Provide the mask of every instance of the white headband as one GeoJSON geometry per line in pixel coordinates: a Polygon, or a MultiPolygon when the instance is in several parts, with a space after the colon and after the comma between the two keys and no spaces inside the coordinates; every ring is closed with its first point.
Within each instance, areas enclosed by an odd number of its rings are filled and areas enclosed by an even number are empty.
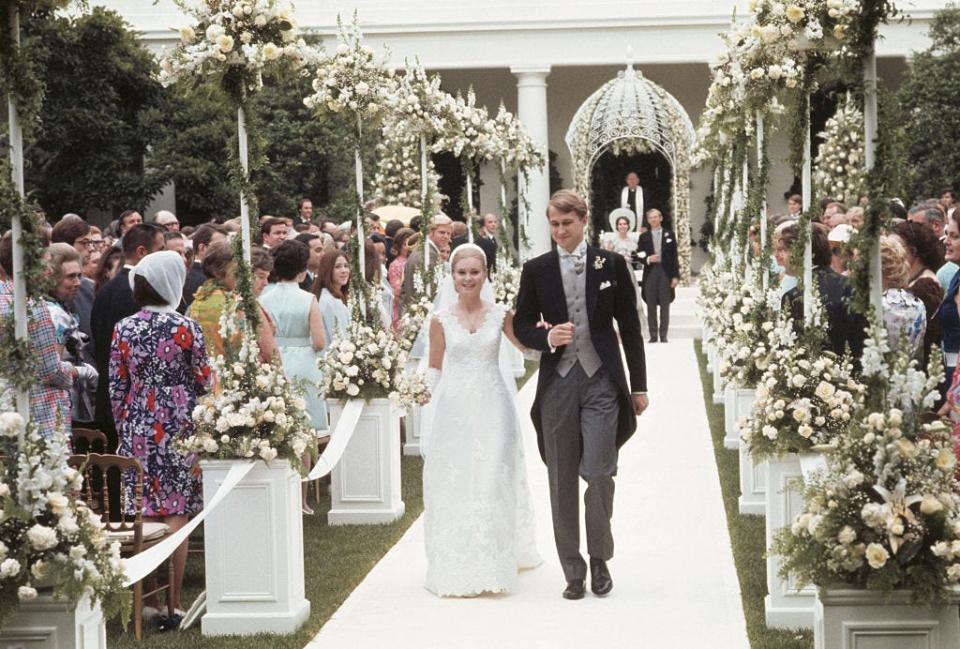
{"type": "Polygon", "coordinates": [[[449,260],[451,269],[453,269],[455,265],[455,259],[458,253],[467,250],[474,250],[480,253],[483,260],[483,266],[485,271],[487,267],[486,253],[478,245],[471,243],[464,243],[457,246],[451,254],[449,260]]]}

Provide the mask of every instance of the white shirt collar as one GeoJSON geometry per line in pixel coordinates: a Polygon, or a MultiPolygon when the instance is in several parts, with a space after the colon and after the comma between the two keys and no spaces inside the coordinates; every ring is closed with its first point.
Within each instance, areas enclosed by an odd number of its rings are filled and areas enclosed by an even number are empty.
{"type": "Polygon", "coordinates": [[[573,252],[567,252],[563,247],[558,247],[558,252],[561,258],[573,258],[578,259],[584,256],[586,252],[586,248],[587,246],[585,238],[574,250],[573,252]]]}

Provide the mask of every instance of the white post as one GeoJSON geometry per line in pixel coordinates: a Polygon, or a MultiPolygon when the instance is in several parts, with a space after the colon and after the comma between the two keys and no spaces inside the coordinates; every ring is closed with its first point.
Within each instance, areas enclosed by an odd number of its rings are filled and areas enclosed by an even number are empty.
{"type": "Polygon", "coordinates": [[[363,202],[363,187],[362,164],[359,146],[355,147],[355,167],[356,189],[358,198],[357,217],[358,262],[361,281],[365,281],[365,262],[363,212],[362,208],[363,202]]]}
{"type": "Polygon", "coordinates": [[[473,197],[472,170],[468,169],[468,172],[466,176],[466,186],[468,210],[466,221],[468,226],[468,240],[470,243],[474,243],[473,221],[473,214],[474,210],[473,197]]]}
{"type": "MultiPolygon", "coordinates": [[[[426,134],[421,133],[420,138],[421,168],[421,196],[422,214],[426,216],[430,214],[428,210],[427,199],[428,201],[428,178],[427,155],[427,141],[426,134]]],[[[423,250],[424,268],[429,268],[430,258],[430,247],[427,241],[420,242],[423,250]]]]}
{"type": "MultiPolygon", "coordinates": [[[[12,234],[13,279],[15,339],[26,341],[28,337],[27,293],[24,272],[24,252],[22,244],[23,228],[19,211],[14,209],[11,226],[12,234]]],[[[22,199],[25,193],[23,166],[23,136],[16,103],[12,95],[8,96],[10,155],[13,182],[22,199]]],[[[20,36],[18,4],[14,3],[9,6],[10,27],[13,46],[19,48],[20,36]]],[[[29,421],[29,393],[21,388],[16,394],[17,411],[25,421],[29,421]]],[[[22,431],[19,436],[20,446],[24,441],[24,435],[22,431]]]]}
{"type": "MultiPolygon", "coordinates": [[[[518,102],[517,116],[523,123],[533,141],[546,153],[548,146],[548,118],[547,85],[546,79],[550,72],[550,66],[511,67],[511,71],[517,78],[518,102]]],[[[520,183],[519,191],[521,207],[525,192],[529,189],[530,210],[520,222],[532,227],[524,228],[530,242],[530,249],[524,253],[536,255],[549,251],[551,242],[548,223],[542,216],[545,212],[550,192],[549,181],[548,156],[545,155],[544,163],[540,168],[531,170],[525,181],[520,183]]]]}
{"type": "MultiPolygon", "coordinates": [[[[249,206],[245,192],[241,189],[240,205],[242,241],[245,261],[249,264],[251,260],[252,236],[250,225],[249,212],[249,206]]],[[[248,149],[248,145],[244,110],[241,105],[238,109],[238,132],[239,152],[240,162],[244,176],[248,177],[249,172],[248,149]]]]}
{"type": "MultiPolygon", "coordinates": [[[[757,147],[757,163],[758,175],[763,164],[764,150],[764,122],[763,115],[757,110],[756,117],[757,147]]],[[[767,223],[766,210],[767,206],[766,199],[766,187],[764,187],[762,195],[759,216],[760,220],[759,231],[761,250],[766,246],[767,238],[767,223]]],[[[769,288],[769,268],[761,268],[761,274],[762,288],[764,292],[769,288]]]]}
{"type": "Polygon", "coordinates": [[[525,206],[525,198],[526,176],[523,171],[518,171],[517,199],[518,219],[517,227],[518,229],[518,259],[521,266],[530,252],[530,246],[524,244],[525,237],[529,237],[528,226],[528,211],[525,206]]]}
{"type": "MultiPolygon", "coordinates": [[[[803,152],[802,183],[802,207],[805,213],[810,210],[812,198],[811,139],[809,120],[810,110],[810,100],[808,95],[805,101],[805,106],[807,125],[803,152]]],[[[813,279],[812,268],[812,220],[808,227],[804,252],[803,267],[803,275],[804,289],[803,293],[804,307],[804,322],[808,325],[812,312],[812,283],[813,279]]]]}
{"type": "MultiPolygon", "coordinates": [[[[749,199],[749,163],[745,154],[742,166],[741,193],[741,202],[740,206],[743,211],[742,218],[749,219],[751,216],[745,213],[745,209],[749,199]]],[[[748,281],[752,281],[752,266],[750,262],[751,252],[751,247],[749,234],[749,230],[743,243],[742,257],[744,261],[745,275],[748,281]]]]}
{"type": "MultiPolygon", "coordinates": [[[[875,164],[875,142],[878,126],[877,85],[876,53],[871,49],[864,66],[864,140],[865,164],[868,174],[875,164]]],[[[882,280],[880,244],[878,239],[869,252],[870,292],[870,302],[877,312],[877,316],[882,315],[882,280]]],[[[869,197],[874,200],[881,197],[869,197]]]]}

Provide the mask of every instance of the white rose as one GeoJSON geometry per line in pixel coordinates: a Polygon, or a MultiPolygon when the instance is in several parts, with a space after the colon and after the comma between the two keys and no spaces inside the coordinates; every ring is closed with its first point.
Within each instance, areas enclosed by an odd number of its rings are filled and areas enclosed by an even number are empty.
{"type": "Polygon", "coordinates": [[[63,516],[59,519],[57,527],[65,536],[70,537],[79,532],[79,526],[76,519],[71,513],[67,515],[63,516]]]}
{"type": "Polygon", "coordinates": [[[254,19],[254,25],[258,27],[262,27],[266,25],[268,19],[262,14],[258,14],[254,19]]]}
{"type": "Polygon", "coordinates": [[[219,37],[224,34],[224,28],[220,25],[216,24],[212,24],[207,27],[205,34],[207,39],[212,42],[216,42],[219,37]]]}
{"type": "Polygon", "coordinates": [[[43,551],[55,547],[58,542],[56,531],[52,528],[38,524],[36,524],[27,531],[27,537],[33,548],[39,551],[43,551]]]}
{"type": "Polygon", "coordinates": [[[35,588],[28,586],[21,586],[18,590],[18,596],[20,600],[31,600],[37,598],[37,591],[35,588]]]}
{"type": "Polygon", "coordinates": [[[181,39],[184,43],[190,43],[195,40],[196,36],[194,29],[189,26],[180,28],[179,32],[181,39]]]}
{"type": "Polygon", "coordinates": [[[24,426],[24,420],[17,412],[5,412],[0,415],[0,434],[12,437],[17,436],[24,426]]]}
{"type": "Polygon", "coordinates": [[[20,563],[16,559],[8,558],[1,562],[0,563],[0,578],[10,578],[18,575],[21,569],[20,563]]]}
{"type": "Polygon", "coordinates": [[[83,559],[86,556],[87,552],[86,548],[82,545],[76,545],[71,547],[69,552],[70,558],[76,561],[83,559]]]}
{"type": "MultiPolygon", "coordinates": [[[[216,43],[218,47],[224,54],[228,53],[232,51],[234,46],[234,41],[233,37],[225,34],[222,34],[217,38],[216,43]]],[[[237,373],[242,375],[242,370],[237,373]]]]}
{"type": "Polygon", "coordinates": [[[951,564],[947,569],[947,576],[950,581],[960,581],[960,564],[951,564]]]}
{"type": "Polygon", "coordinates": [[[870,566],[875,569],[879,569],[883,567],[889,558],[889,553],[882,545],[875,543],[871,543],[867,546],[866,553],[866,557],[870,566]]]}
{"type": "Polygon", "coordinates": [[[920,505],[920,509],[922,513],[929,515],[935,514],[943,509],[943,505],[937,497],[927,494],[929,495],[924,495],[920,505]]]}
{"type": "Polygon", "coordinates": [[[852,543],[856,540],[857,536],[855,531],[852,527],[848,526],[844,526],[838,534],[838,541],[844,545],[848,545],[852,543]]]}
{"type": "Polygon", "coordinates": [[[216,441],[211,438],[206,438],[203,442],[203,448],[205,452],[210,453],[216,453],[219,447],[216,441]]]}
{"type": "Polygon", "coordinates": [[[357,396],[359,393],[359,387],[354,384],[348,384],[346,391],[349,396],[357,396]]]}
{"type": "Polygon", "coordinates": [[[795,387],[800,388],[805,385],[807,380],[805,376],[799,374],[795,374],[791,379],[791,384],[795,387]]]}
{"type": "Polygon", "coordinates": [[[261,449],[260,453],[260,457],[266,461],[271,461],[277,457],[277,451],[273,448],[268,447],[261,449]]]}
{"type": "Polygon", "coordinates": [[[278,59],[282,54],[282,50],[278,46],[271,42],[269,42],[264,45],[262,49],[263,55],[266,60],[271,61],[278,59]]]}
{"type": "Polygon", "coordinates": [[[48,504],[53,512],[60,517],[65,512],[69,504],[69,499],[60,492],[51,492],[47,494],[48,504]]]}
{"type": "Polygon", "coordinates": [[[356,377],[359,373],[359,369],[356,365],[352,365],[345,370],[345,374],[349,377],[356,377]]]}

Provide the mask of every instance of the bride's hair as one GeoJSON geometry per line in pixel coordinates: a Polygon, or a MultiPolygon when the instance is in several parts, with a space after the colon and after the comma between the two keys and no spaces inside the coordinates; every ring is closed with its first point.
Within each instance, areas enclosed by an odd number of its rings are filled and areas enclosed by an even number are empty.
{"type": "Polygon", "coordinates": [[[480,247],[474,244],[465,243],[458,246],[454,250],[451,255],[450,261],[451,265],[451,271],[455,270],[456,265],[459,260],[470,257],[476,258],[480,260],[485,273],[487,269],[487,262],[486,255],[480,247]]]}

